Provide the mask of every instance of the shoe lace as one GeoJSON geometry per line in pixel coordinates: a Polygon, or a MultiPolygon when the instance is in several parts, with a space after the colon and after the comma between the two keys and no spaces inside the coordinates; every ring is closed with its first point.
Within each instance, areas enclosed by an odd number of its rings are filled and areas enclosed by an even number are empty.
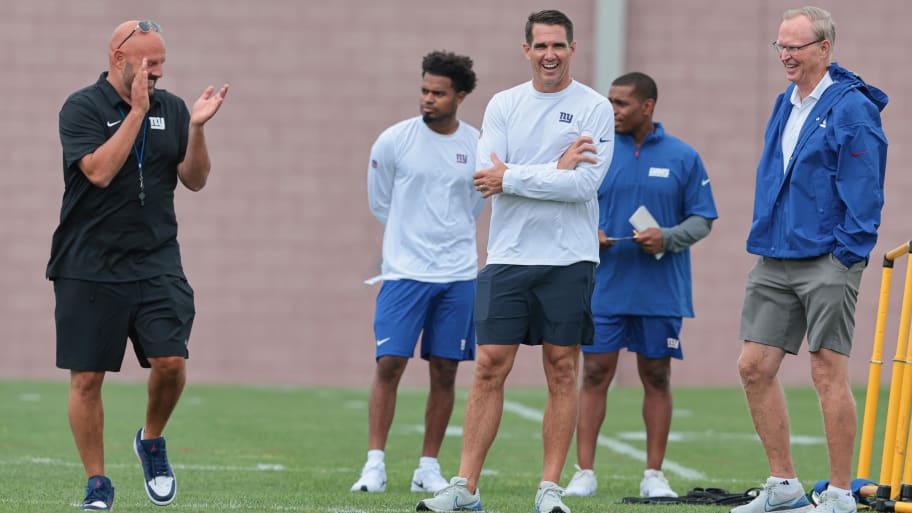
{"type": "Polygon", "coordinates": [[[664,487],[669,487],[669,483],[667,479],[664,475],[660,474],[656,474],[651,477],[660,484],[666,486],[664,487]]]}
{"type": "Polygon", "coordinates": [[[107,504],[108,500],[108,494],[103,486],[87,486],[86,491],[86,495],[84,503],[89,504],[89,503],[100,502],[107,504]]]}
{"type": "Polygon", "coordinates": [[[146,451],[151,472],[153,477],[170,477],[168,467],[167,452],[165,446],[156,446],[154,450],[146,451]]]}
{"type": "Polygon", "coordinates": [[[584,474],[584,470],[577,464],[574,465],[574,466],[576,470],[572,479],[570,480],[576,479],[584,474]]]}
{"type": "Polygon", "coordinates": [[[826,490],[821,493],[819,498],[820,500],[819,505],[834,504],[842,501],[838,493],[833,492],[826,490]]]}
{"type": "Polygon", "coordinates": [[[458,486],[456,485],[451,484],[441,489],[434,493],[435,497],[449,493],[452,489],[453,493],[459,493],[455,490],[458,486]]]}
{"type": "Polygon", "coordinates": [[[564,495],[564,490],[557,486],[548,486],[542,490],[541,497],[543,501],[547,495],[552,494],[557,496],[558,500],[564,495]]]}

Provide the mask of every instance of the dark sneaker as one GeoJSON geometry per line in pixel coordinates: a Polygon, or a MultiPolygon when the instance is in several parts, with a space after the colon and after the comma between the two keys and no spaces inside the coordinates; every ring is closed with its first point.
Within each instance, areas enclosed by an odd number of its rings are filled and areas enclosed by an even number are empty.
{"type": "Polygon", "coordinates": [[[86,493],[84,501],[81,507],[82,510],[111,510],[113,506],[115,492],[110,480],[104,476],[98,475],[89,478],[86,488],[86,493]]]}
{"type": "Polygon", "coordinates": [[[134,440],[134,450],[143,468],[145,489],[150,501],[157,505],[162,506],[170,504],[175,498],[177,486],[175,477],[167,457],[166,446],[164,437],[147,440],[142,440],[143,429],[139,429],[134,440]]]}

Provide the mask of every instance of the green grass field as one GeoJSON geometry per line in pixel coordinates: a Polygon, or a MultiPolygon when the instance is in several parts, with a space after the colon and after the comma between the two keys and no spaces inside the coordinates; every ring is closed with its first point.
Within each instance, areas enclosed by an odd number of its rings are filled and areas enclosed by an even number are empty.
{"type": "MultiPolygon", "coordinates": [[[[424,495],[409,493],[409,483],[420,453],[425,390],[402,389],[386,453],[388,484],[386,494],[349,493],[364,461],[367,441],[367,390],[311,388],[197,385],[190,383],[166,431],[170,458],[179,481],[179,494],[168,510],[194,512],[323,512],[327,513],[410,512],[424,495]]],[[[70,432],[66,415],[67,384],[63,382],[0,381],[0,511],[23,513],[72,512],[81,503],[85,478],[70,432]]],[[[676,389],[675,412],[665,470],[674,489],[683,494],[694,487],[717,487],[739,492],[758,485],[768,474],[763,451],[755,436],[741,389],[676,389]]],[[[489,454],[480,487],[486,512],[530,512],[541,469],[540,419],[546,393],[540,389],[507,388],[505,411],[499,434],[489,454]]],[[[656,506],[616,504],[622,497],[636,495],[642,473],[643,429],[640,415],[641,391],[637,388],[616,388],[609,395],[608,413],[596,462],[599,487],[596,497],[564,499],[574,513],[666,511],[672,513],[728,511],[722,506],[656,506]]],[[[148,502],[142,487],[142,474],[130,444],[144,417],[145,385],[111,380],[105,387],[107,472],[116,489],[115,511],[164,511],[148,502]]],[[[787,390],[798,473],[806,488],[827,475],[821,421],[815,394],[808,387],[787,390]]],[[[466,390],[459,390],[451,428],[453,435],[446,437],[440,459],[445,478],[457,472],[466,390]]],[[[561,484],[565,485],[574,472],[575,446],[565,466],[561,484]]],[[[858,405],[864,404],[862,392],[857,393],[858,405]]]]}

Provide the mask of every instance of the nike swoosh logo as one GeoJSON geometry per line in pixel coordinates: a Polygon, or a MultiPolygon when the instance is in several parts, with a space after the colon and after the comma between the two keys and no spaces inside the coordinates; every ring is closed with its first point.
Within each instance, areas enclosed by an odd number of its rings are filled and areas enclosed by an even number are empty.
{"type": "Polygon", "coordinates": [[[610,140],[611,139],[599,138],[599,142],[602,143],[609,142],[610,140]]]}
{"type": "Polygon", "coordinates": [[[858,157],[863,155],[867,152],[863,151],[861,152],[852,152],[851,155],[853,157],[858,157]]]}
{"type": "Polygon", "coordinates": [[[391,337],[387,337],[387,338],[377,340],[376,343],[377,346],[381,346],[382,345],[391,339],[391,337]]]}
{"type": "Polygon", "coordinates": [[[112,127],[118,125],[123,120],[116,120],[118,121],[110,122],[111,121],[106,122],[106,123],[108,127],[112,127]]]}
{"type": "Polygon", "coordinates": [[[766,503],[766,511],[771,512],[781,511],[786,510],[790,510],[801,507],[810,505],[809,503],[805,504],[798,504],[793,500],[789,500],[776,504],[771,504],[768,497],[766,503]]]}
{"type": "Polygon", "coordinates": [[[711,180],[707,178],[707,179],[702,180],[701,183],[702,186],[706,186],[710,181],[711,180]]]}
{"type": "Polygon", "coordinates": [[[458,511],[462,508],[471,507],[475,505],[475,501],[467,503],[461,504],[459,502],[459,498],[455,496],[454,501],[454,511],[458,511]]]}

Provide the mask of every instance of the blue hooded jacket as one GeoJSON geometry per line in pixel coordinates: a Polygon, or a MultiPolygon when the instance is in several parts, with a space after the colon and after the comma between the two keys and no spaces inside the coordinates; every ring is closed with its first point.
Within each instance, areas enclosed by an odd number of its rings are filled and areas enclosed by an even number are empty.
{"type": "Polygon", "coordinates": [[[880,90],[863,82],[861,78],[834,62],[827,68],[834,83],[826,89],[802,126],[791,161],[783,174],[782,134],[792,109],[790,98],[795,85],[791,85],[777,98],[765,132],[765,145],[757,170],[753,220],[747,243],[747,251],[754,254],[785,259],[809,258],[831,253],[846,267],[868,258],[876,242],[883,204],[887,143],[881,124],[880,113],[889,101],[887,95],[880,90]]]}

